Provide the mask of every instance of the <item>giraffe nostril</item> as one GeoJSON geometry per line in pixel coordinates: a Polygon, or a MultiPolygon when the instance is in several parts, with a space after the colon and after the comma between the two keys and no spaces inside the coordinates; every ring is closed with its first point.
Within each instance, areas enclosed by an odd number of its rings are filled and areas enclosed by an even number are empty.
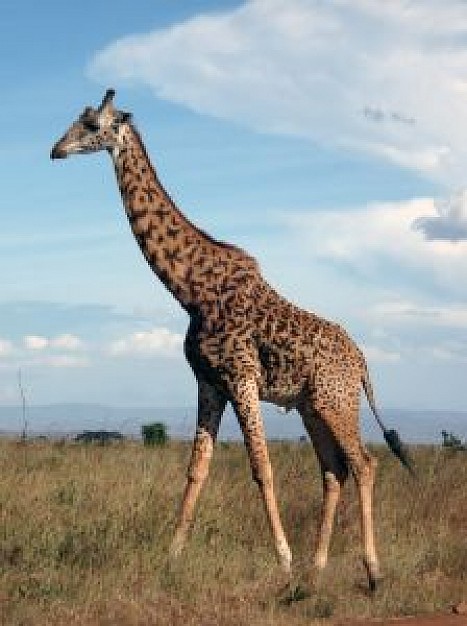
{"type": "Polygon", "coordinates": [[[64,158],[67,156],[65,151],[62,149],[57,145],[55,145],[52,149],[50,156],[51,159],[57,159],[64,158]]]}

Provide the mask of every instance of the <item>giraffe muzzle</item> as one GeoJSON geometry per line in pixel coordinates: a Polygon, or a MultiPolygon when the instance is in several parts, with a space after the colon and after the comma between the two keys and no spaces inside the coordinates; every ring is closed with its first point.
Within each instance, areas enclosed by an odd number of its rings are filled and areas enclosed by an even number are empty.
{"type": "Polygon", "coordinates": [[[51,159],[61,159],[66,158],[67,154],[66,151],[61,148],[60,148],[59,144],[56,144],[52,149],[50,156],[51,159]]]}

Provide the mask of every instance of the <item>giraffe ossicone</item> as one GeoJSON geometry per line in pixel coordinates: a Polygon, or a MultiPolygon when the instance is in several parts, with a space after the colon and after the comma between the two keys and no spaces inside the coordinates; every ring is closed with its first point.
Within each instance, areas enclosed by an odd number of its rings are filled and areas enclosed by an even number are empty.
{"type": "MultiPolygon", "coordinates": [[[[198,382],[198,417],[188,474],[172,546],[172,554],[179,554],[185,543],[194,515],[195,505],[208,472],[221,417],[228,401],[232,404],[240,425],[249,457],[253,478],[258,483],[280,563],[286,572],[290,572],[292,557],[278,510],[260,406],[260,401],[272,402],[287,409],[297,409],[314,446],[322,470],[324,495],[314,562],[319,569],[326,565],[335,512],[341,490],[350,470],[355,478],[359,494],[364,561],[367,568],[370,588],[374,589],[380,575],[374,539],[372,498],[376,463],[361,440],[358,419],[361,386],[380,425],[387,434],[377,414],[366,363],[361,351],[340,326],[299,308],[282,297],[265,281],[255,259],[236,246],[218,241],[197,227],[179,210],[161,184],[130,114],[113,108],[114,90],[108,90],[98,108],[87,107],[52,149],[51,158],[59,158],[105,150],[111,155],[126,214],[135,238],[150,267],[189,315],[190,321],[184,345],[185,354],[198,382]]],[[[408,465],[409,461],[403,446],[392,445],[395,436],[386,438],[392,450],[408,465]]]]}

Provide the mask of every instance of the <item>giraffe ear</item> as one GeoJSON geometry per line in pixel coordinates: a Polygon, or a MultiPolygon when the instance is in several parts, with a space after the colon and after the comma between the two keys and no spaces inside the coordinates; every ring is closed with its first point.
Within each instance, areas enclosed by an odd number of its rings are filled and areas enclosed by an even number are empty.
{"type": "Polygon", "coordinates": [[[110,104],[115,96],[115,90],[113,89],[108,89],[105,94],[101,104],[98,109],[100,113],[108,104],[110,104]]]}

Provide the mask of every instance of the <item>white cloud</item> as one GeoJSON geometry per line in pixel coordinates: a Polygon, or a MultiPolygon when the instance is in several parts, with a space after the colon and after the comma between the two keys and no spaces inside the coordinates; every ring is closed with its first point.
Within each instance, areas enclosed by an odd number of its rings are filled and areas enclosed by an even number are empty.
{"type": "Polygon", "coordinates": [[[157,355],[173,355],[181,353],[181,346],[183,342],[183,336],[172,332],[166,328],[159,327],[146,331],[138,331],[111,343],[109,350],[110,354],[118,356],[123,355],[140,355],[144,356],[157,355]]]}
{"type": "Polygon", "coordinates": [[[10,356],[13,352],[13,345],[11,341],[4,339],[0,338],[0,357],[5,357],[10,356]]]}
{"type": "Polygon", "coordinates": [[[124,81],[149,85],[159,97],[183,104],[200,112],[236,121],[261,131],[299,135],[328,145],[364,150],[455,185],[462,184],[465,178],[467,119],[466,94],[467,41],[464,36],[467,29],[467,11],[463,0],[390,0],[337,0],[319,3],[311,0],[250,0],[236,9],[198,16],[173,26],[119,39],[96,54],[89,68],[90,75],[106,83],[124,81]]]}
{"type": "Polygon", "coordinates": [[[35,335],[29,335],[24,337],[24,345],[27,350],[36,351],[40,351],[44,350],[48,347],[50,343],[49,339],[41,336],[35,335]]]}
{"type": "Polygon", "coordinates": [[[69,334],[64,334],[55,338],[50,341],[50,345],[54,348],[62,350],[73,351],[79,350],[83,347],[83,343],[81,339],[75,335],[69,334]]]}
{"type": "Polygon", "coordinates": [[[16,347],[11,340],[0,339],[0,356],[14,356],[14,359],[9,359],[3,363],[1,367],[11,370],[22,368],[26,370],[37,367],[70,368],[85,367],[90,364],[87,356],[73,354],[85,347],[82,340],[73,334],[63,334],[52,338],[31,334],[23,337],[21,344],[16,347]]]}
{"type": "Polygon", "coordinates": [[[437,218],[438,214],[436,202],[430,197],[403,202],[372,204],[352,211],[347,209],[299,213],[286,213],[278,217],[288,229],[293,246],[303,258],[310,257],[331,264],[339,264],[347,270],[354,270],[360,275],[375,282],[379,281],[381,287],[395,283],[397,275],[406,280],[411,275],[412,290],[422,289],[421,279],[428,285],[427,292],[436,287],[451,293],[453,300],[467,298],[467,241],[426,240],[421,231],[413,227],[421,219],[437,218]]]}
{"type": "Polygon", "coordinates": [[[467,329],[467,306],[452,304],[443,306],[425,305],[413,302],[400,300],[396,301],[381,302],[371,307],[367,311],[367,316],[371,319],[390,325],[413,325],[418,327],[427,326],[448,328],[455,329],[467,329]]]}
{"type": "Polygon", "coordinates": [[[37,335],[31,335],[25,336],[23,342],[26,349],[33,351],[42,351],[47,349],[51,349],[69,351],[75,351],[81,349],[83,346],[81,339],[74,335],[70,334],[63,334],[56,337],[50,338],[37,335]]]}
{"type": "Polygon", "coordinates": [[[467,189],[463,189],[450,197],[436,202],[435,206],[437,214],[433,216],[424,216],[417,219],[414,223],[414,228],[422,231],[428,240],[445,240],[453,242],[467,240],[467,189]]]}
{"type": "Polygon", "coordinates": [[[434,346],[430,351],[429,356],[436,360],[467,363],[467,342],[455,341],[451,341],[449,342],[445,342],[434,346]]]}
{"type": "Polygon", "coordinates": [[[401,355],[399,352],[393,351],[374,345],[363,344],[361,347],[366,357],[369,361],[376,362],[395,362],[401,360],[401,355]]]}

